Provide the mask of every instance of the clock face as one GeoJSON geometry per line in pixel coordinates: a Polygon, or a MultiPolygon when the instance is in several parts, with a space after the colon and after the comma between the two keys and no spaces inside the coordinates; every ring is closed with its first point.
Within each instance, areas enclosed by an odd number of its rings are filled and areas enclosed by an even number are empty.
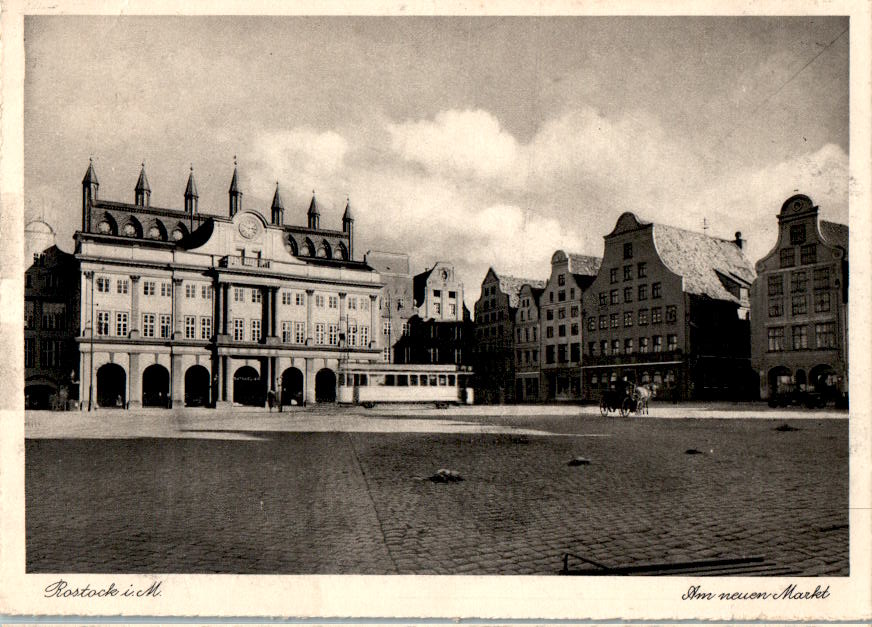
{"type": "Polygon", "coordinates": [[[247,239],[251,239],[256,235],[258,230],[256,221],[252,218],[249,218],[239,223],[238,229],[241,235],[247,239]]]}

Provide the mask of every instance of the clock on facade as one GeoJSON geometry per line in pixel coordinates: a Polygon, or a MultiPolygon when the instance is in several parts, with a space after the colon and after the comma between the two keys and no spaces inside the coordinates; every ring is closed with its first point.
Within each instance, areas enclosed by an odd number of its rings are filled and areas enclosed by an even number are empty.
{"type": "Polygon", "coordinates": [[[256,220],[253,218],[247,218],[240,222],[238,228],[239,232],[244,238],[249,239],[253,238],[257,234],[258,230],[258,226],[256,220]]]}

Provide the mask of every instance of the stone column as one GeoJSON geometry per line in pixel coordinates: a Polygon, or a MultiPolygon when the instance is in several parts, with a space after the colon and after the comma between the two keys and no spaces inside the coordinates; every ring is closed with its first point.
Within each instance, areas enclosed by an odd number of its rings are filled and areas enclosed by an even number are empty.
{"type": "MultiPolygon", "coordinates": [[[[306,345],[311,346],[314,344],[314,324],[312,316],[313,303],[314,293],[314,289],[306,289],[306,326],[307,332],[306,345]]],[[[309,367],[308,359],[307,362],[307,371],[309,367]]]]}
{"type": "Polygon", "coordinates": [[[268,287],[260,287],[258,288],[253,288],[259,290],[261,294],[262,311],[261,312],[261,342],[266,344],[266,338],[271,335],[270,331],[271,327],[271,322],[270,315],[272,311],[271,301],[272,293],[272,289],[268,287]]]}
{"type": "Polygon", "coordinates": [[[226,404],[228,400],[227,385],[227,376],[228,360],[227,356],[220,356],[219,359],[220,366],[219,367],[219,398],[220,402],[226,404]]]}
{"type": "Polygon", "coordinates": [[[222,327],[224,295],[223,285],[219,283],[215,287],[214,291],[213,314],[213,333],[217,335],[222,333],[222,327]]]}
{"type": "Polygon", "coordinates": [[[270,294],[270,328],[269,335],[273,337],[277,337],[277,297],[278,287],[269,287],[268,290],[270,294]]]}
{"type": "Polygon", "coordinates": [[[310,404],[315,402],[315,377],[313,371],[313,363],[311,358],[306,358],[305,362],[304,385],[304,404],[310,404]]]}
{"type": "Polygon", "coordinates": [[[139,337],[140,332],[139,328],[140,316],[139,304],[140,296],[140,290],[139,285],[140,275],[130,275],[131,287],[131,316],[129,328],[129,337],[135,339],[139,337]]]}
{"type": "Polygon", "coordinates": [[[378,339],[381,334],[381,329],[377,328],[379,317],[379,312],[377,306],[377,295],[370,295],[370,309],[371,317],[370,340],[370,348],[377,348],[379,345],[378,339]]]}
{"type": "Polygon", "coordinates": [[[342,292],[339,292],[339,330],[341,334],[347,334],[347,322],[346,299],[346,293],[342,292]]]}
{"type": "Polygon", "coordinates": [[[182,355],[174,354],[172,358],[171,393],[171,402],[173,407],[184,407],[184,384],[182,360],[182,355]]]}
{"type": "Polygon", "coordinates": [[[142,379],[140,369],[140,354],[135,352],[131,352],[129,358],[130,367],[129,365],[128,379],[129,387],[128,404],[129,408],[137,408],[141,407],[141,398],[142,394],[141,389],[142,379]]]}
{"type": "Polygon", "coordinates": [[[221,334],[226,336],[228,334],[230,310],[229,303],[229,295],[230,283],[225,283],[220,285],[220,287],[223,293],[222,302],[223,309],[221,319],[221,334]]]}
{"type": "Polygon", "coordinates": [[[182,279],[173,277],[172,280],[172,300],[173,326],[171,336],[172,339],[181,339],[183,336],[183,317],[181,314],[180,300],[182,279]]]}

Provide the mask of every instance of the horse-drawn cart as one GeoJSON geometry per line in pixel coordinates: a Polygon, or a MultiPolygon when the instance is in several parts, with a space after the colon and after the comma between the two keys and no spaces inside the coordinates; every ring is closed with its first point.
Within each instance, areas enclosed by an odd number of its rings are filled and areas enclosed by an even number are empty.
{"type": "Polygon", "coordinates": [[[606,416],[610,413],[615,411],[619,412],[621,416],[625,417],[632,413],[636,414],[641,413],[647,414],[648,406],[648,401],[653,395],[653,391],[651,387],[647,386],[634,387],[630,385],[626,385],[616,389],[606,390],[603,394],[600,401],[600,411],[602,416],[606,416]]]}

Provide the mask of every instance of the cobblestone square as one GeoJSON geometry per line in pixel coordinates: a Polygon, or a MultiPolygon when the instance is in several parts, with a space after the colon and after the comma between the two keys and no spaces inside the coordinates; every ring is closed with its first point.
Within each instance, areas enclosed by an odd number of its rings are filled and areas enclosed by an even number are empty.
{"type": "Polygon", "coordinates": [[[758,556],[797,575],[848,575],[848,419],[709,418],[605,418],[568,412],[455,415],[444,412],[433,418],[412,410],[346,416],[340,408],[332,413],[210,415],[198,420],[161,415],[171,433],[155,437],[32,437],[26,441],[26,539],[28,572],[432,574],[559,574],[566,551],[612,567],[758,556]],[[458,471],[464,481],[440,484],[427,479],[441,467],[458,471]],[[321,431],[300,422],[328,423],[340,416],[350,427],[321,431]],[[567,465],[577,455],[591,460],[587,465],[567,465]],[[776,430],[785,422],[796,430],[776,430]]]}

